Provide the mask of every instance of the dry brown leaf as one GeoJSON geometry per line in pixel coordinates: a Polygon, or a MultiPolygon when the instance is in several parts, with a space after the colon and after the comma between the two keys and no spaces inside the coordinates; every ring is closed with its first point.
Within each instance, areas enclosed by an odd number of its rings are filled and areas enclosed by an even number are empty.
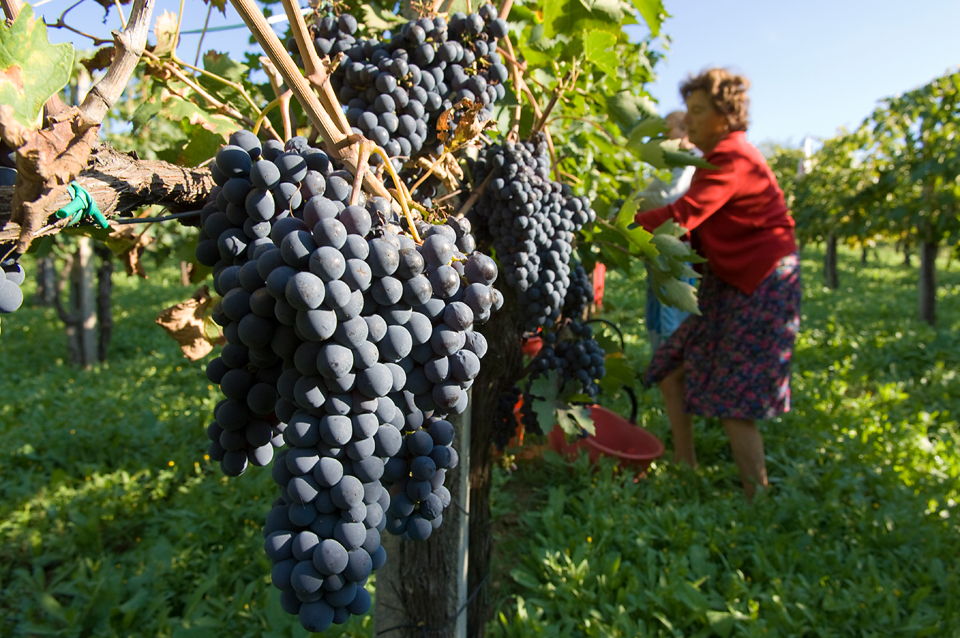
{"type": "Polygon", "coordinates": [[[185,356],[192,361],[197,361],[211,352],[215,344],[221,341],[222,337],[211,340],[206,331],[206,313],[214,301],[210,294],[208,286],[204,285],[197,290],[190,299],[166,309],[159,315],[156,321],[172,338],[178,342],[185,356]]]}
{"type": "Polygon", "coordinates": [[[49,126],[39,131],[25,127],[15,120],[12,107],[0,104],[0,137],[10,146],[17,149],[18,186],[14,192],[11,221],[21,226],[17,247],[18,252],[26,252],[34,235],[43,227],[54,210],[48,210],[67,188],[67,186],[85,167],[93,146],[98,143],[99,124],[85,117],[76,106],[51,116],[49,126]]]}

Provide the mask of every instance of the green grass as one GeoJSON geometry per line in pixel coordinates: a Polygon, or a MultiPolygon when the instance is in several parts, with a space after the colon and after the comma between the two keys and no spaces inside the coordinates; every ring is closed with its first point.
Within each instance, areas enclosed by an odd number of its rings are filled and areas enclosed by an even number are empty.
{"type": "MultiPolygon", "coordinates": [[[[795,352],[792,411],[763,425],[772,489],[746,504],[725,435],[717,422],[701,420],[696,427],[700,468],[697,472],[665,461],[671,455],[669,429],[657,390],[640,391],[640,422],[668,444],[666,457],[639,483],[607,463],[592,473],[583,459],[571,467],[549,452],[542,463],[529,463],[502,479],[494,510],[503,522],[497,545],[500,566],[511,575],[498,589],[501,617],[491,628],[491,636],[817,636],[960,635],[960,532],[957,485],[960,468],[960,382],[957,378],[960,268],[941,263],[937,329],[916,320],[916,270],[902,267],[893,251],[881,250],[880,259],[861,268],[857,255],[843,253],[840,290],[823,289],[820,253],[808,248],[803,259],[804,292],[801,331],[795,352]],[[512,493],[528,493],[533,492],[518,520],[511,508],[512,493]]],[[[643,280],[613,272],[608,278],[605,314],[627,333],[627,357],[641,371],[650,357],[642,326],[643,280]]],[[[621,411],[627,410],[624,397],[603,397],[603,401],[621,411]]]]}
{"type": "MultiPolygon", "coordinates": [[[[85,372],[65,364],[66,342],[62,327],[53,310],[24,308],[3,318],[0,340],[0,433],[5,443],[0,459],[0,635],[109,636],[210,636],[307,637],[297,620],[280,610],[278,593],[270,584],[270,564],[262,550],[261,522],[277,492],[267,468],[228,481],[207,457],[205,431],[219,392],[206,381],[202,363],[189,364],[176,345],[152,322],[163,308],[188,297],[193,290],[181,288],[177,271],[163,268],[144,281],[116,275],[114,301],[115,332],[108,363],[85,372]]],[[[369,635],[370,620],[357,618],[327,636],[369,635]]]]}
{"type": "MultiPolygon", "coordinates": [[[[861,269],[855,255],[843,253],[840,291],[822,289],[819,256],[810,249],[804,258],[804,317],[795,358],[794,410],[764,427],[773,489],[750,507],[744,502],[725,437],[717,424],[698,423],[699,472],[661,462],[639,483],[607,464],[597,472],[550,455],[511,474],[497,471],[494,504],[498,533],[492,585],[501,620],[490,624],[491,636],[781,635],[788,636],[960,635],[960,578],[957,494],[960,391],[957,380],[960,267],[940,273],[939,327],[934,330],[916,320],[916,270],[902,268],[896,255],[881,250],[882,261],[861,269]]],[[[174,269],[160,269],[147,282],[116,276],[114,341],[108,364],[82,372],[65,364],[66,340],[53,310],[25,308],[3,318],[0,339],[0,433],[5,443],[0,461],[0,636],[307,636],[295,620],[281,611],[262,549],[260,522],[276,493],[268,471],[254,469],[229,481],[205,457],[205,428],[217,396],[198,364],[190,364],[152,321],[162,308],[189,296],[174,269]]],[[[609,275],[605,313],[626,331],[627,357],[638,370],[650,359],[642,325],[643,279],[609,275]]],[[[656,391],[640,392],[640,422],[669,443],[669,429],[656,391]]],[[[327,632],[328,636],[372,636],[369,617],[327,632]]],[[[602,401],[625,412],[625,397],[606,397],[602,401]]]]}

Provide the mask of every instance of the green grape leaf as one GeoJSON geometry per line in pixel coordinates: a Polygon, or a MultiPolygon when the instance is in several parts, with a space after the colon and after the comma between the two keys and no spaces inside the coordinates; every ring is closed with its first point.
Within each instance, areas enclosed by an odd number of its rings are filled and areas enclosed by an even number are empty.
{"type": "MultiPolygon", "coordinates": [[[[656,230],[651,240],[656,247],[660,255],[670,258],[681,258],[685,256],[690,252],[690,248],[679,239],[671,234],[665,233],[657,233],[656,230]]],[[[664,223],[675,223],[671,219],[664,223]]]]}
{"type": "Polygon", "coordinates": [[[658,116],[647,116],[641,118],[630,131],[628,138],[629,140],[638,139],[645,137],[654,137],[666,132],[668,129],[665,119],[658,116]]]}
{"type": "Polygon", "coordinates": [[[543,12],[544,38],[552,39],[559,35],[573,34],[592,29],[599,29],[608,30],[614,33],[619,32],[620,24],[623,14],[617,0],[550,0],[545,3],[543,12]]]}
{"type": "Polygon", "coordinates": [[[40,127],[42,108],[46,101],[67,84],[71,74],[74,58],[74,47],[68,43],[52,44],[48,40],[46,27],[42,21],[35,18],[32,6],[24,4],[15,22],[8,27],[5,22],[0,22],[0,104],[11,105],[15,118],[23,125],[35,128],[40,127]]]}
{"type": "Polygon", "coordinates": [[[558,402],[558,395],[560,384],[559,374],[556,370],[552,370],[548,373],[532,381],[529,394],[534,399],[531,408],[536,416],[541,429],[545,433],[551,432],[556,422],[556,413],[558,402]]]}
{"type": "Polygon", "coordinates": [[[616,76],[619,63],[615,48],[617,41],[617,36],[607,31],[594,30],[585,33],[583,37],[584,55],[587,60],[595,64],[598,69],[610,76],[616,76]]]}
{"type": "Polygon", "coordinates": [[[630,388],[634,388],[637,380],[637,371],[622,352],[610,352],[605,358],[604,362],[606,373],[603,379],[599,379],[599,384],[602,390],[609,395],[613,395],[620,391],[623,386],[630,388]]]}
{"type": "Polygon", "coordinates": [[[177,163],[182,166],[191,167],[196,166],[214,156],[226,140],[221,134],[208,130],[202,126],[193,126],[188,130],[189,136],[189,141],[180,153],[177,163]]]}
{"type": "Polygon", "coordinates": [[[695,315],[700,315],[696,288],[688,283],[675,278],[668,272],[660,272],[650,269],[653,280],[653,288],[659,300],[664,304],[695,315]]]}
{"type": "Polygon", "coordinates": [[[667,15],[663,6],[662,0],[632,0],[632,4],[639,12],[647,24],[653,37],[658,37],[660,28],[664,19],[667,15]]]}
{"type": "Polygon", "coordinates": [[[364,3],[361,7],[364,16],[363,23],[368,29],[375,31],[387,31],[399,25],[408,22],[404,18],[391,12],[364,3]]]}
{"type": "Polygon", "coordinates": [[[571,436],[580,436],[581,430],[585,430],[591,435],[595,435],[596,431],[595,425],[591,417],[591,411],[587,406],[579,405],[574,405],[567,408],[559,409],[556,411],[557,422],[566,435],[571,436]]]}
{"type": "Polygon", "coordinates": [[[609,116],[625,133],[631,131],[641,118],[657,117],[656,105],[648,96],[638,96],[626,90],[604,97],[606,111],[609,116]]]}

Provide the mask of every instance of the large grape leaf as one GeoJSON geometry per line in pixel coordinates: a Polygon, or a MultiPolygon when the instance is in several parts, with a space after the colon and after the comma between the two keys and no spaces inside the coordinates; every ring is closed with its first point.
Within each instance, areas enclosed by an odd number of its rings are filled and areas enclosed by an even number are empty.
{"type": "Polygon", "coordinates": [[[531,408],[536,416],[539,426],[544,433],[549,433],[558,422],[566,434],[577,436],[583,429],[591,434],[595,434],[595,427],[590,416],[590,410],[584,406],[571,404],[567,400],[578,400],[587,399],[582,395],[574,394],[572,390],[560,395],[561,381],[557,370],[552,370],[547,374],[538,378],[531,383],[529,394],[533,399],[531,408]]]}
{"type": "Polygon", "coordinates": [[[52,44],[48,40],[46,28],[42,20],[37,20],[30,5],[24,4],[15,22],[9,26],[0,20],[0,103],[13,107],[15,118],[23,125],[36,128],[40,126],[42,108],[46,101],[67,84],[71,74],[74,57],[74,47],[68,43],[52,44]]]}

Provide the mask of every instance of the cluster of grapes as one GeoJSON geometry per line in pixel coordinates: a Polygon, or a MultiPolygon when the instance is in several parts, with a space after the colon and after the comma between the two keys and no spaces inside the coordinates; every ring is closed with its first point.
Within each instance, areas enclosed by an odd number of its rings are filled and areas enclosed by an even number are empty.
{"type": "Polygon", "coordinates": [[[582,319],[588,306],[593,302],[594,298],[593,282],[583,266],[578,262],[571,270],[569,287],[563,304],[562,315],[575,320],[582,319]]]}
{"type": "Polygon", "coordinates": [[[443,484],[447,470],[455,468],[458,463],[458,454],[452,446],[454,428],[449,422],[434,415],[424,415],[422,426],[415,429],[405,429],[405,436],[397,454],[386,463],[382,481],[389,487],[396,486],[386,516],[386,528],[390,533],[413,540],[426,540],[442,522],[442,512],[451,502],[450,492],[443,484]]]}
{"type": "Polygon", "coordinates": [[[428,537],[451,497],[442,484],[445,470],[456,466],[452,427],[443,416],[467,409],[467,392],[477,374],[487,344],[473,326],[486,320],[503,299],[492,287],[498,271],[490,257],[460,251],[474,246],[467,222],[450,219],[444,224],[422,226],[422,246],[401,233],[389,202],[353,191],[349,174],[335,169],[327,156],[297,137],[282,146],[240,131],[218,153],[212,171],[218,185],[203,213],[198,259],[214,267],[214,286],[224,297],[213,312],[228,341],[221,356],[210,363],[208,375],[228,396],[218,407],[210,430],[211,452],[227,473],[240,473],[248,462],[261,466],[272,457],[272,445],[286,444],[273,461],[273,476],[281,491],[264,527],[265,546],[285,611],[297,615],[306,629],[317,632],[369,609],[365,580],[385,559],[379,533],[385,529],[415,540],[428,537]],[[402,506],[391,507],[390,485],[402,506]]]}
{"type": "MultiPolygon", "coordinates": [[[[21,286],[25,278],[25,273],[23,268],[14,257],[9,257],[0,262],[0,313],[12,313],[22,305],[23,297],[21,286]]],[[[6,253],[8,249],[5,245],[0,245],[0,255],[6,253]]]]}
{"type": "Polygon", "coordinates": [[[521,397],[522,391],[518,385],[514,385],[507,391],[500,395],[494,412],[493,441],[497,449],[502,451],[509,443],[516,433],[518,422],[515,410],[517,404],[521,397]]]}
{"type": "Polygon", "coordinates": [[[517,144],[509,143],[487,146],[472,167],[475,188],[489,177],[487,187],[471,212],[476,221],[474,225],[488,235],[499,258],[506,282],[517,290],[520,316],[525,318],[524,329],[531,333],[541,326],[549,327],[559,319],[570,284],[570,263],[575,233],[596,217],[586,198],[572,197],[568,186],[550,180],[550,161],[546,144],[542,140],[536,145],[531,143],[517,144]]]}
{"type": "Polygon", "coordinates": [[[544,334],[544,346],[530,365],[531,377],[535,378],[552,370],[559,371],[563,384],[573,381],[579,382],[583,392],[592,399],[596,398],[599,388],[596,381],[603,378],[606,373],[604,360],[605,352],[594,338],[589,324],[582,324],[576,321],[572,321],[566,326],[573,338],[558,341],[554,333],[544,334]]]}
{"type": "Polygon", "coordinates": [[[302,206],[303,196],[324,191],[333,170],[328,157],[320,151],[301,155],[296,149],[305,149],[305,138],[294,138],[285,146],[276,141],[261,142],[251,131],[239,131],[230,136],[229,144],[220,150],[211,168],[216,185],[201,213],[201,228],[196,253],[199,262],[214,268],[214,290],[224,298],[215,306],[212,319],[222,327],[227,341],[220,355],[208,364],[207,375],[211,382],[219,385],[225,398],[217,404],[207,434],[210,439],[209,456],[220,463],[222,471],[228,476],[240,476],[250,464],[263,467],[272,461],[274,448],[282,446],[285,422],[275,410],[278,397],[277,384],[283,371],[281,360],[272,345],[275,302],[265,287],[266,267],[257,259],[264,251],[275,247],[270,236],[294,221],[292,211],[302,206]]]}
{"type": "MultiPolygon", "coordinates": [[[[23,294],[20,287],[25,279],[25,274],[22,266],[17,263],[18,253],[10,253],[10,246],[0,244],[0,258],[4,258],[0,264],[0,313],[12,313],[22,305],[23,299],[23,294]]],[[[0,186],[14,187],[17,177],[15,151],[0,140],[0,186]]]]}
{"type": "MultiPolygon", "coordinates": [[[[345,58],[332,75],[331,84],[340,102],[347,107],[346,117],[354,132],[364,135],[385,149],[399,171],[402,159],[443,154],[443,145],[436,134],[439,115],[465,100],[482,105],[479,119],[490,119],[494,102],[503,99],[508,72],[496,50],[496,41],[507,35],[508,27],[492,5],[484,4],[476,14],[454,13],[448,22],[442,17],[424,18],[404,24],[388,39],[356,38],[357,20],[348,14],[322,17],[313,27],[314,47],[321,56],[345,53],[345,58]]],[[[295,39],[288,43],[291,52],[298,53],[295,39]]]]}

